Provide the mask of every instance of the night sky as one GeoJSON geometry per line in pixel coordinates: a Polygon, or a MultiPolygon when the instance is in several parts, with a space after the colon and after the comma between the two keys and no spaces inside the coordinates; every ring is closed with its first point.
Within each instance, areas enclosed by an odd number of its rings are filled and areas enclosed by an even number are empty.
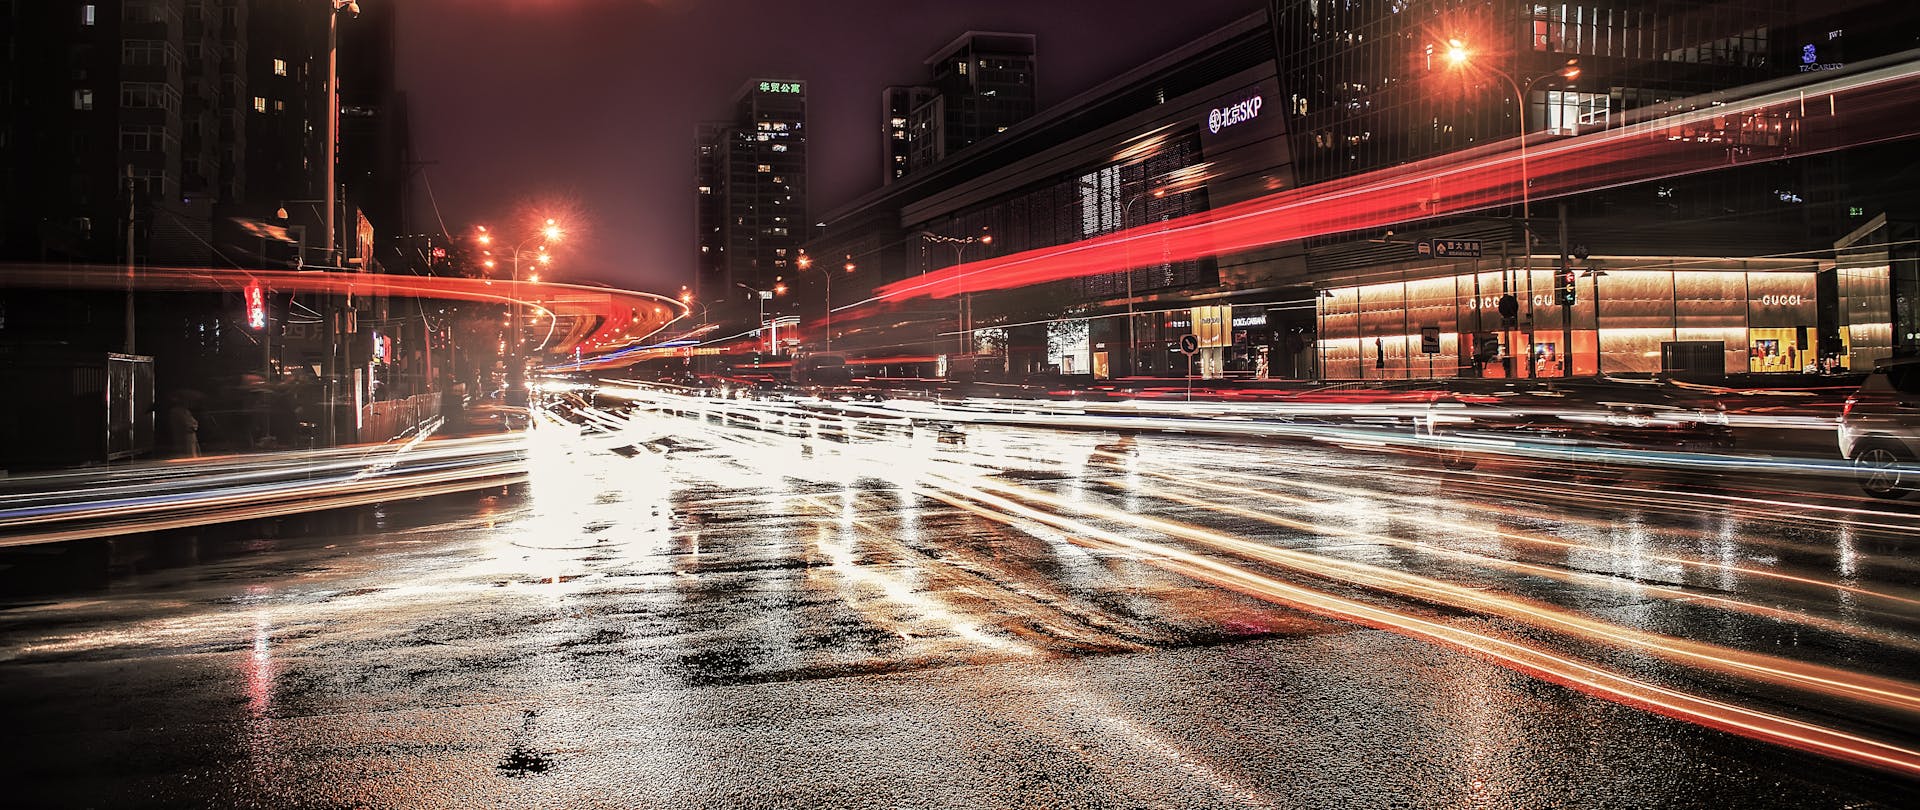
{"type": "Polygon", "coordinates": [[[729,98],[751,76],[793,76],[810,82],[810,210],[815,218],[879,185],[879,99],[882,86],[923,80],[924,59],[966,29],[1033,33],[1038,36],[1038,80],[1042,109],[1263,6],[1262,0],[841,0],[774,3],[722,0],[362,0],[401,3],[399,85],[409,96],[416,158],[429,163],[415,189],[416,228],[438,231],[434,204],[449,231],[464,234],[475,222],[528,233],[536,216],[560,215],[572,228],[552,280],[589,280],[670,294],[693,278],[694,133],[697,122],[727,117],[729,98]]]}

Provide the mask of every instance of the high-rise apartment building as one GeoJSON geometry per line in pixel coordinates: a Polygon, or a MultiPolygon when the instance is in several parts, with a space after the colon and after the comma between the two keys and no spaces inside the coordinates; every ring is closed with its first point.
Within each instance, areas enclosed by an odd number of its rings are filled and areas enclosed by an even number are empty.
{"type": "Polygon", "coordinates": [[[934,89],[923,86],[895,86],[887,86],[882,92],[881,141],[881,175],[883,184],[888,184],[906,175],[910,169],[912,148],[910,120],[914,110],[934,97],[934,89]]]}
{"type": "Polygon", "coordinates": [[[697,245],[700,252],[698,290],[701,300],[710,304],[741,295],[738,285],[754,290],[769,290],[793,270],[807,230],[806,183],[806,82],[793,79],[751,79],[733,99],[734,116],[729,120],[701,125],[698,135],[697,178],[697,245]]]}
{"type": "Polygon", "coordinates": [[[928,83],[911,87],[889,87],[883,94],[883,182],[891,182],[907,173],[925,168],[964,148],[996,134],[1033,115],[1037,109],[1035,86],[1035,37],[1030,34],[966,31],[925,61],[931,72],[928,83]]]}
{"type": "MultiPolygon", "coordinates": [[[[12,57],[0,80],[0,239],[0,259],[107,262],[124,259],[129,202],[134,210],[135,258],[140,262],[226,266],[275,264],[293,251],[262,235],[278,225],[313,223],[307,235],[318,247],[321,214],[311,201],[323,197],[327,4],[292,0],[65,0],[0,5],[0,39],[12,57]],[[230,227],[248,219],[254,227],[230,227]]],[[[383,4],[341,26],[343,105],[341,184],[384,232],[396,233],[405,148],[404,120],[393,101],[392,4],[383,4]]]]}

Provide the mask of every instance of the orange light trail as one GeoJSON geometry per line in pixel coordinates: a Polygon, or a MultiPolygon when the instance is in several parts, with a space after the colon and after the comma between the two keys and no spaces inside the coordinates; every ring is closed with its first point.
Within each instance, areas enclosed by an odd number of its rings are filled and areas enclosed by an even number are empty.
{"type": "Polygon", "coordinates": [[[1888,769],[1911,776],[1920,776],[1920,752],[1806,722],[1693,695],[1635,679],[1582,662],[1497,637],[1262,576],[1213,559],[1161,544],[1138,540],[1032,507],[952,481],[949,492],[927,490],[927,496],[997,522],[1010,523],[1015,516],[1069,532],[1074,543],[1137,552],[1145,562],[1248,595],[1322,615],[1467,651],[1542,680],[1564,685],[1595,697],[1640,708],[1669,717],[1844,760],[1888,769]]]}

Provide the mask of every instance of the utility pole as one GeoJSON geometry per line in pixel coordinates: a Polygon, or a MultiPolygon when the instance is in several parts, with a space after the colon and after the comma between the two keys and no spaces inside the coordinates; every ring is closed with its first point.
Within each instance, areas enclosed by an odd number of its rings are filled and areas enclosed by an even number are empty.
{"type": "MultiPolygon", "coordinates": [[[[1561,306],[1563,326],[1563,342],[1557,355],[1561,366],[1561,378],[1566,379],[1572,377],[1572,341],[1573,329],[1572,322],[1574,309],[1573,294],[1561,300],[1561,306]]],[[[1558,207],[1559,260],[1556,269],[1558,279],[1569,279],[1570,273],[1568,238],[1568,211],[1566,202],[1559,202],[1558,207]]],[[[1573,285],[1569,283],[1569,290],[1574,289],[1573,285]]],[[[1596,329],[1596,342],[1598,337],[1596,329]]]]}
{"type": "Polygon", "coordinates": [[[126,252],[126,288],[124,312],[124,330],[123,353],[131,355],[136,353],[135,319],[135,287],[136,261],[135,257],[136,237],[136,192],[132,164],[126,164],[125,171],[127,198],[126,252]]]}

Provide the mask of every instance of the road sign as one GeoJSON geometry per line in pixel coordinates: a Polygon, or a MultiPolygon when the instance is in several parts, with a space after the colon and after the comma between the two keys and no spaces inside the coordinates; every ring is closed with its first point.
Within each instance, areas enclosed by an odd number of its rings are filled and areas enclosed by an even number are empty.
{"type": "Polygon", "coordinates": [[[1423,257],[1428,257],[1433,255],[1433,244],[1431,240],[1419,240],[1416,244],[1416,255],[1423,257]]]}
{"type": "Polygon", "coordinates": [[[1441,353],[1441,329],[1436,326],[1421,327],[1421,349],[1423,353],[1432,355],[1441,353]]]}
{"type": "Polygon", "coordinates": [[[1182,353],[1190,356],[1196,354],[1199,348],[1199,340],[1197,336],[1193,334],[1186,334],[1181,336],[1180,341],[1180,350],[1182,353]]]}
{"type": "Polygon", "coordinates": [[[1477,240],[1437,239],[1432,241],[1432,255],[1437,258],[1476,258],[1482,256],[1482,242],[1477,240]]]}

